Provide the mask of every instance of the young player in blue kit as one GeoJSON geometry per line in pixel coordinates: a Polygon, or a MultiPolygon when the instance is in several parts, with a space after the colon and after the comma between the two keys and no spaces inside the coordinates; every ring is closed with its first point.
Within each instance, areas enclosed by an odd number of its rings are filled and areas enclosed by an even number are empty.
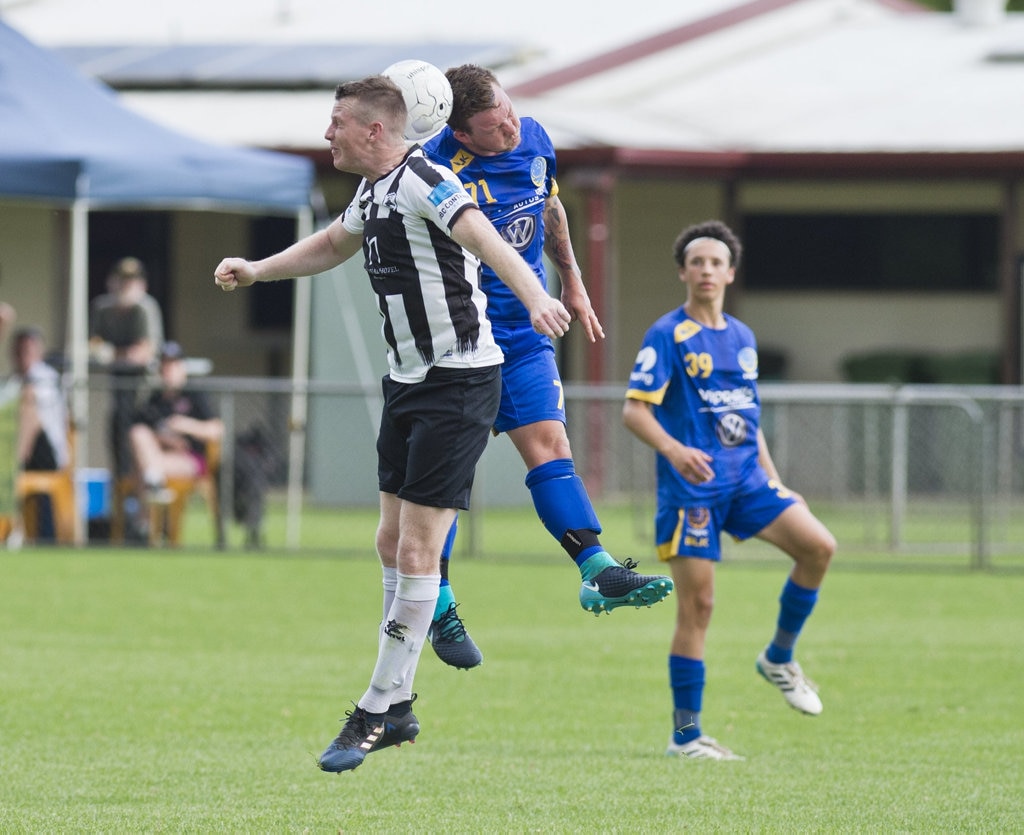
{"type": "Polygon", "coordinates": [[[726,288],[733,282],[741,254],[741,243],[724,223],[711,221],[686,228],[675,241],[674,254],[686,292],[685,305],[659,318],[646,334],[630,378],[623,415],[626,427],[657,452],[656,543],[660,559],[669,561],[678,596],[677,615],[669,659],[669,677],[674,699],[673,730],[666,753],[675,756],[724,760],[741,759],[701,730],[700,717],[705,676],[704,647],[713,607],[714,567],[721,557],[719,537],[723,531],[741,540],[754,536],[774,544],[792,558],[794,565],[782,591],[775,635],[756,661],[756,670],[779,689],[790,706],[811,716],[822,712],[822,700],[793,657],[794,644],[813,608],[836,545],[833,536],[808,508],[802,498],[784,487],[770,456],[759,424],[758,363],[755,336],[746,325],[723,311],[726,288]]]}
{"type": "MultiPolygon", "coordinates": [[[[565,427],[566,419],[560,379],[551,340],[532,331],[525,308],[484,263],[482,285],[488,299],[487,313],[504,354],[501,407],[493,431],[507,433],[527,466],[526,483],[543,525],[577,563],[583,579],[579,600],[584,609],[598,614],[623,606],[651,606],[671,593],[672,581],[664,576],[636,574],[633,563],[620,564],[603,549],[598,537],[602,529],[583,482],[576,473],[565,427]]],[[[542,126],[531,118],[520,118],[491,71],[473,64],[447,70],[453,93],[453,108],[447,127],[423,146],[430,159],[452,169],[504,239],[512,244],[532,268],[543,286],[547,286],[543,257],[546,252],[557,267],[561,283],[561,301],[592,342],[605,335],[592,307],[573,253],[564,210],[557,196],[555,149],[542,126]]],[[[465,668],[477,665],[482,658],[457,615],[446,569],[454,537],[454,527],[441,562],[443,585],[430,635],[435,650],[446,663],[465,668]]]]}

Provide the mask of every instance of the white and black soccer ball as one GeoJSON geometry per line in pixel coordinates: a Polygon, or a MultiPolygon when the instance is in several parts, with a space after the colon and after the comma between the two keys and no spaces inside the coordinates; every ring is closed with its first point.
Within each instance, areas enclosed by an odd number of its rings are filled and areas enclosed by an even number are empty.
{"type": "Polygon", "coordinates": [[[396,62],[382,72],[402,90],[408,112],[408,119],[405,134],[407,140],[418,141],[431,137],[443,128],[450,117],[453,103],[452,89],[443,72],[435,66],[425,61],[413,59],[396,62]]]}

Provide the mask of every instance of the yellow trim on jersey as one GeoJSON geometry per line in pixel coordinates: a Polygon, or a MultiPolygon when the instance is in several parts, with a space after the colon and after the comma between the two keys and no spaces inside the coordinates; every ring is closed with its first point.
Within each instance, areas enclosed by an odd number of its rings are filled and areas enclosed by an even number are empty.
{"type": "Polygon", "coordinates": [[[474,159],[474,155],[461,148],[450,161],[452,172],[457,174],[465,167],[472,163],[474,159]]]}
{"type": "Polygon", "coordinates": [[[558,186],[556,181],[552,177],[551,184],[551,188],[548,196],[553,197],[557,196],[559,192],[558,186]]]}
{"type": "Polygon", "coordinates": [[[663,401],[669,384],[667,383],[657,391],[649,391],[633,389],[627,389],[625,397],[628,399],[633,399],[649,403],[653,405],[660,405],[663,401]]]}
{"type": "Polygon", "coordinates": [[[681,343],[695,335],[702,330],[702,326],[690,319],[686,319],[675,327],[673,334],[675,343],[681,343]]]}
{"type": "Polygon", "coordinates": [[[664,543],[658,544],[656,549],[659,560],[666,562],[679,555],[679,544],[682,537],[684,515],[684,511],[680,510],[678,514],[678,523],[673,533],[671,540],[664,543]]]}

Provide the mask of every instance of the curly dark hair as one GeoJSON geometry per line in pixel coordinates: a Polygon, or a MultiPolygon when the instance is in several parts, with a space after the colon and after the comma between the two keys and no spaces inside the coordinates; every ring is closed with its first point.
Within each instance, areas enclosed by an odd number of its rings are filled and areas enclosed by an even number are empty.
{"type": "Polygon", "coordinates": [[[726,224],[718,220],[709,220],[685,228],[675,240],[673,251],[676,263],[681,267],[685,265],[685,251],[689,244],[700,238],[711,238],[721,241],[729,249],[732,268],[738,268],[742,253],[742,246],[737,236],[726,224]]]}
{"type": "Polygon", "coordinates": [[[475,64],[466,64],[447,69],[445,74],[452,88],[453,96],[453,105],[448,124],[451,129],[465,132],[468,127],[468,120],[477,114],[495,107],[495,99],[493,85],[499,83],[493,72],[486,68],[475,64]]]}

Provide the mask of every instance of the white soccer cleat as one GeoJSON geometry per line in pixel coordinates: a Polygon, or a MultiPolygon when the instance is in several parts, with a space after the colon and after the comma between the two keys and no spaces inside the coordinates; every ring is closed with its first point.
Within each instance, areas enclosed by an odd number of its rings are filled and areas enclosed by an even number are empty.
{"type": "Polygon", "coordinates": [[[824,709],[815,684],[805,676],[798,662],[794,661],[784,664],[775,664],[768,661],[765,651],[761,651],[756,661],[756,669],[761,676],[780,690],[789,705],[795,709],[809,715],[819,715],[824,709]]]}
{"type": "Polygon", "coordinates": [[[725,761],[743,761],[743,757],[735,754],[729,749],[719,743],[715,739],[705,735],[701,736],[682,745],[675,743],[671,736],[666,755],[684,758],[722,760],[725,761]]]}

